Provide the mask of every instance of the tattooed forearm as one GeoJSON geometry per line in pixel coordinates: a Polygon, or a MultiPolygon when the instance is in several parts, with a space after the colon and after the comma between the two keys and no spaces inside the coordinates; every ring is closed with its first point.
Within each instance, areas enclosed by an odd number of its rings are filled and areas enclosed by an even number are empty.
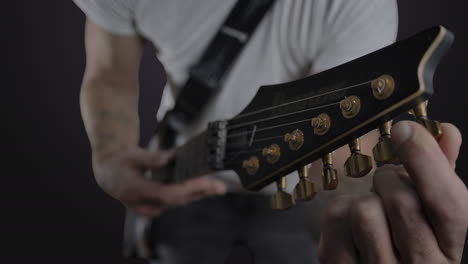
{"type": "Polygon", "coordinates": [[[137,90],[136,88],[119,89],[118,85],[134,85],[127,83],[117,84],[99,80],[97,81],[91,81],[83,83],[81,94],[81,107],[83,119],[90,141],[94,156],[98,156],[98,158],[103,158],[117,152],[137,145],[139,130],[137,90]]]}

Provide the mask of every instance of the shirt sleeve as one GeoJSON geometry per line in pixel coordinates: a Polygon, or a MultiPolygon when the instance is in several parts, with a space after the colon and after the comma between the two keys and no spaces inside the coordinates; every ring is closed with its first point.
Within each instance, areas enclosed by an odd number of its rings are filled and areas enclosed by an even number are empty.
{"type": "Polygon", "coordinates": [[[327,7],[322,30],[323,37],[315,55],[312,59],[312,73],[317,73],[344,63],[372,52],[391,44],[395,42],[397,36],[398,24],[398,15],[397,4],[395,0],[362,0],[358,1],[340,0],[333,0],[327,7]]]}
{"type": "Polygon", "coordinates": [[[73,0],[78,7],[84,12],[88,19],[89,19],[101,27],[105,30],[115,34],[126,35],[133,35],[137,33],[134,23],[134,10],[135,0],[73,0]]]}

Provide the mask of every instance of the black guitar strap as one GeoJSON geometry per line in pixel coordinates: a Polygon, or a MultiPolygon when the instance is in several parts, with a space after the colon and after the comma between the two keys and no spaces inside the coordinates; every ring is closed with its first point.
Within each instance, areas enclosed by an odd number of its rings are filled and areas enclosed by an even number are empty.
{"type": "Polygon", "coordinates": [[[238,0],[225,21],[201,57],[200,61],[191,67],[189,73],[189,78],[178,94],[174,108],[167,112],[161,123],[159,125],[157,131],[161,148],[169,148],[173,145],[176,134],[196,120],[196,119],[215,93],[221,89],[224,78],[245,46],[266,13],[275,1],[273,0],[238,0]]]}

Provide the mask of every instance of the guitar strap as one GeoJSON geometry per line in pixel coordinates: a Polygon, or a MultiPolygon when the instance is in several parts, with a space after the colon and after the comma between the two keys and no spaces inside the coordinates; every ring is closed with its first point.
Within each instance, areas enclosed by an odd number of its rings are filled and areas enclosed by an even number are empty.
{"type": "Polygon", "coordinates": [[[262,19],[274,2],[274,0],[238,0],[237,2],[211,42],[206,49],[198,62],[190,68],[188,80],[181,89],[176,99],[174,108],[166,113],[156,132],[159,138],[159,143],[161,148],[166,149],[172,147],[177,133],[195,121],[203,109],[217,92],[221,89],[224,78],[247,43],[262,19]]]}
{"type": "MultiPolygon", "coordinates": [[[[202,55],[200,61],[190,68],[188,80],[178,94],[174,108],[167,112],[156,131],[160,148],[167,149],[172,147],[178,132],[193,123],[216,92],[220,90],[226,75],[249,40],[262,19],[273,4],[275,0],[238,0],[228,16],[202,55]]],[[[125,256],[143,256],[148,258],[157,259],[157,254],[154,249],[158,243],[156,228],[158,224],[157,219],[143,219],[127,211],[124,231],[123,252],[125,256]],[[145,229],[141,234],[136,229],[145,229]],[[142,246],[142,239],[147,242],[142,246]],[[148,221],[152,222],[147,226],[148,221]]]]}

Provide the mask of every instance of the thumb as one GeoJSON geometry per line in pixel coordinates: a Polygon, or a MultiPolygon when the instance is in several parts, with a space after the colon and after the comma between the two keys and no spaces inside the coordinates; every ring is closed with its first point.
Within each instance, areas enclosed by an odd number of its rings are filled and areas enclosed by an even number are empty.
{"type": "Polygon", "coordinates": [[[128,159],[136,164],[146,168],[161,168],[168,164],[174,158],[175,154],[173,151],[162,151],[152,152],[139,148],[134,150],[129,153],[128,159]]]}

